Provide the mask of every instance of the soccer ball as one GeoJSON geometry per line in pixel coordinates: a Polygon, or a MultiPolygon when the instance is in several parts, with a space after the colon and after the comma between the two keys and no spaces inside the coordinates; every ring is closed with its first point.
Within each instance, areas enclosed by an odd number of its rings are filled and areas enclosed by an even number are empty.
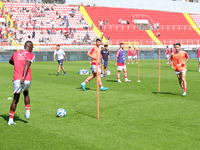
{"type": "Polygon", "coordinates": [[[58,117],[65,117],[66,113],[65,109],[61,108],[59,109],[58,109],[56,113],[58,117]]]}

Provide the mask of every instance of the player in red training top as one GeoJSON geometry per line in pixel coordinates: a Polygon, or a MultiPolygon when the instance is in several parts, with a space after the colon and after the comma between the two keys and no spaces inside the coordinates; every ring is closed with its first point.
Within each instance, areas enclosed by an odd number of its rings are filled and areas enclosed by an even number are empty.
{"type": "Polygon", "coordinates": [[[197,56],[199,64],[199,73],[200,71],[200,46],[197,50],[197,56]]]}
{"type": "Polygon", "coordinates": [[[91,58],[92,58],[91,65],[92,75],[87,78],[82,84],[81,82],[81,85],[84,91],[86,90],[85,87],[86,84],[94,78],[95,78],[98,72],[99,77],[98,75],[98,82],[101,89],[101,91],[105,91],[109,89],[105,87],[103,87],[101,80],[101,74],[100,76],[101,70],[99,64],[99,60],[98,63],[96,57],[97,59],[97,57],[102,59],[101,55],[100,51],[101,52],[100,48],[99,47],[101,43],[101,39],[96,39],[96,45],[95,45],[88,51],[87,56],[91,58]],[[98,68],[97,69],[96,64],[98,64],[98,68]]]}
{"type": "Polygon", "coordinates": [[[167,64],[169,64],[169,59],[170,51],[168,47],[169,46],[166,46],[167,50],[166,48],[166,53],[165,53],[167,61],[167,64]]]}
{"type": "Polygon", "coordinates": [[[175,46],[177,45],[175,44],[173,44],[173,46],[171,50],[171,54],[175,52],[176,52],[175,46]]]}
{"type": "Polygon", "coordinates": [[[30,102],[29,93],[28,93],[31,83],[32,78],[31,71],[30,67],[33,61],[34,57],[35,56],[31,53],[33,49],[33,43],[30,41],[26,41],[25,45],[24,46],[24,50],[18,51],[14,53],[10,59],[9,63],[14,66],[13,86],[13,92],[14,96],[13,101],[10,108],[9,118],[8,125],[16,124],[13,119],[17,105],[18,102],[20,97],[20,93],[23,91],[25,106],[26,111],[25,116],[26,120],[30,118],[30,102]]]}
{"type": "Polygon", "coordinates": [[[131,47],[132,46],[129,46],[128,53],[128,64],[129,64],[131,59],[132,63],[133,65],[133,61],[132,57],[133,51],[131,47]]]}
{"type": "Polygon", "coordinates": [[[133,53],[133,64],[135,59],[136,61],[136,65],[137,63],[137,50],[138,49],[134,48],[133,53]]]}

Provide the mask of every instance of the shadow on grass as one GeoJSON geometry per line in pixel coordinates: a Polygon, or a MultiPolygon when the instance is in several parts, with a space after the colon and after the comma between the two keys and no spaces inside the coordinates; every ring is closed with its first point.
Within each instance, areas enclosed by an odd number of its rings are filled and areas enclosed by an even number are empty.
{"type": "Polygon", "coordinates": [[[117,82],[119,81],[113,80],[105,80],[108,82],[117,82]]]}
{"type": "Polygon", "coordinates": [[[193,72],[200,72],[197,70],[188,70],[186,71],[193,72]]]}
{"type": "Polygon", "coordinates": [[[97,118],[93,116],[85,113],[84,112],[76,111],[78,113],[85,116],[96,119],[97,118]]]}
{"type": "MultiPolygon", "coordinates": [[[[90,90],[97,91],[95,89],[86,88],[85,87],[86,91],[88,90],[90,90]]],[[[84,91],[82,88],[83,87],[80,87],[75,89],[82,89],[79,91],[84,91]]]]}
{"type": "Polygon", "coordinates": [[[179,94],[177,94],[169,92],[151,92],[154,94],[158,94],[171,95],[175,95],[182,96],[179,94]]]}
{"type": "Polygon", "coordinates": [[[52,75],[56,76],[55,72],[54,74],[52,73],[47,75],[52,75]]]}
{"type": "MultiPolygon", "coordinates": [[[[14,120],[15,121],[20,121],[24,123],[29,123],[27,121],[20,119],[15,113],[14,120]]],[[[2,117],[7,123],[9,119],[9,115],[3,114],[5,115],[0,115],[0,117],[2,117]]]]}

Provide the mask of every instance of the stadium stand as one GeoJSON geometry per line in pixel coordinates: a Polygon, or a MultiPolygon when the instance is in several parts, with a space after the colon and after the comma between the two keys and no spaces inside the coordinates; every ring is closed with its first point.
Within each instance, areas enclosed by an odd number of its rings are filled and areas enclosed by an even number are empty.
{"type": "MultiPolygon", "coordinates": [[[[80,10],[80,6],[65,5],[61,4],[55,4],[22,3],[2,2],[1,16],[5,17],[8,25],[5,29],[6,34],[0,36],[5,42],[10,41],[11,44],[20,44],[27,40],[32,40],[36,44],[84,44],[92,44],[97,37],[97,34],[88,23],[80,10]],[[11,19],[9,20],[9,15],[11,19]]],[[[157,41],[161,42],[161,44],[168,45],[177,42],[184,44],[195,44],[198,39],[199,41],[199,35],[193,28],[182,12],[178,13],[159,11],[133,9],[119,8],[97,7],[89,7],[85,6],[84,8],[89,16],[102,33],[104,37],[108,40],[110,44],[118,44],[122,41],[127,42],[138,42],[142,45],[160,44],[157,41]],[[148,20],[148,25],[134,22],[138,20],[148,20]]],[[[197,26],[200,27],[200,15],[190,14],[190,16],[197,26]]]]}
{"type": "Polygon", "coordinates": [[[55,5],[51,4],[24,3],[19,3],[3,2],[6,9],[6,12],[10,14],[14,23],[13,28],[12,27],[8,29],[11,35],[16,39],[16,43],[18,43],[19,39],[23,38],[22,41],[31,40],[36,44],[75,44],[80,44],[84,42],[90,44],[97,36],[93,30],[91,30],[78,8],[77,6],[70,6],[58,4],[55,5]]]}
{"type": "Polygon", "coordinates": [[[173,41],[179,41],[179,43],[182,39],[182,44],[186,44],[188,39],[189,40],[195,40],[199,39],[199,35],[191,26],[187,20],[182,13],[177,13],[160,11],[144,10],[136,9],[116,8],[96,7],[90,8],[86,6],[85,7],[85,8],[91,18],[95,24],[95,25],[99,27],[99,21],[104,19],[103,23],[107,20],[108,24],[106,23],[105,22],[106,25],[102,27],[103,32],[105,37],[110,37],[111,41],[121,40],[125,40],[129,41],[134,40],[139,41],[143,40],[142,44],[147,44],[145,43],[151,44],[152,39],[151,38],[143,29],[141,31],[140,27],[133,22],[134,17],[135,15],[137,19],[137,16],[147,16],[146,18],[152,26],[152,31],[157,38],[163,43],[168,44],[170,44],[170,39],[173,43],[173,41]],[[129,21],[129,25],[124,25],[121,24],[123,19],[123,22],[125,19],[125,23],[126,24],[127,19],[129,21]],[[158,24],[158,28],[154,26],[158,24]],[[102,13],[102,12],[106,12],[107,13],[102,13]],[[120,26],[119,23],[119,19],[120,21],[120,26]]]}

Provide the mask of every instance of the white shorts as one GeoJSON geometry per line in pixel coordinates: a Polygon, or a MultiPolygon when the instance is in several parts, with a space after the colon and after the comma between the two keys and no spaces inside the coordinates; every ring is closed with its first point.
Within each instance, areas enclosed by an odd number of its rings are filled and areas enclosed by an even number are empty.
{"type": "Polygon", "coordinates": [[[132,59],[132,56],[128,56],[128,59],[132,59]]]}
{"type": "Polygon", "coordinates": [[[17,93],[21,93],[23,91],[28,91],[29,90],[31,85],[31,81],[29,81],[25,80],[24,84],[20,84],[20,80],[14,80],[13,83],[13,94],[17,93]]]}
{"type": "Polygon", "coordinates": [[[169,59],[169,55],[166,55],[166,58],[169,59]]]}
{"type": "Polygon", "coordinates": [[[126,69],[126,65],[122,66],[117,66],[117,70],[120,71],[121,71],[125,69],[126,69]]]}
{"type": "Polygon", "coordinates": [[[186,72],[188,70],[186,69],[183,70],[179,72],[180,71],[175,71],[176,74],[181,74],[179,73],[186,72]]]}
{"type": "Polygon", "coordinates": [[[198,59],[198,62],[200,62],[200,58],[196,58],[198,59]]]}
{"type": "MultiPolygon", "coordinates": [[[[97,72],[96,69],[96,65],[91,65],[91,71],[95,73],[97,72]]],[[[98,72],[101,73],[101,70],[99,65],[98,68],[98,72]]]]}
{"type": "Polygon", "coordinates": [[[133,56],[133,59],[137,59],[137,56],[133,56]]]}

